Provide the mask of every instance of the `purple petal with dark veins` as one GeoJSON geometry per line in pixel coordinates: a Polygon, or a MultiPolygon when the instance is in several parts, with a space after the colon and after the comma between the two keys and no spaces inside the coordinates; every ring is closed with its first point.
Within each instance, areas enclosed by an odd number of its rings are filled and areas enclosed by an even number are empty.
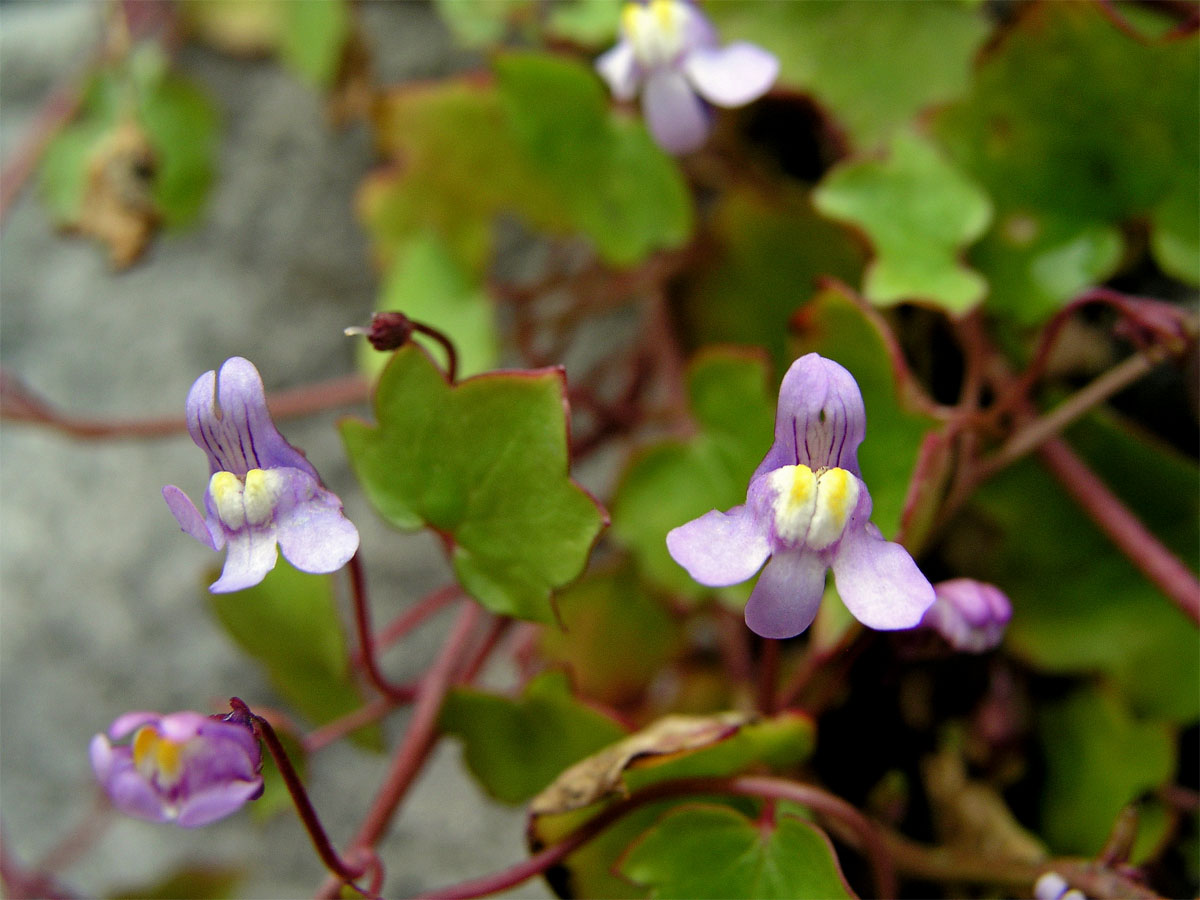
{"type": "Polygon", "coordinates": [[[785,465],[804,464],[815,470],[822,467],[841,467],[861,477],[857,459],[857,449],[865,437],[866,417],[860,390],[852,375],[842,366],[815,353],[811,353],[796,360],[785,375],[781,385],[777,410],[774,443],[754,473],[754,477],[785,465]]]}
{"type": "Polygon", "coordinates": [[[189,392],[186,405],[186,415],[189,432],[196,444],[206,451],[210,464],[210,474],[224,470],[243,477],[249,469],[285,466],[307,471],[316,479],[317,474],[302,452],[288,443],[276,429],[268,412],[263,384],[257,369],[246,358],[232,357],[222,365],[219,374],[211,370],[198,378],[189,392]]]}

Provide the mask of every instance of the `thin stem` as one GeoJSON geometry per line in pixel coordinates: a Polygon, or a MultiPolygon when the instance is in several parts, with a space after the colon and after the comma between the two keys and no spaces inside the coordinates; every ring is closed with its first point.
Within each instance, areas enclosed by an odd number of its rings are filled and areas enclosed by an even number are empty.
{"type": "Polygon", "coordinates": [[[364,566],[357,551],[348,563],[350,577],[354,617],[362,664],[368,679],[373,686],[388,699],[396,703],[408,703],[420,692],[407,685],[394,685],[389,682],[380,669],[376,655],[375,641],[372,634],[369,603],[364,566]]]}
{"type": "MultiPolygon", "coordinates": [[[[354,851],[365,852],[371,850],[385,834],[397,810],[435,744],[437,720],[443,703],[482,612],[476,603],[467,601],[439,654],[420,683],[410,720],[402,741],[395,754],[379,792],[350,845],[354,851]]],[[[339,885],[328,880],[317,893],[321,897],[336,897],[339,885]]]]}
{"type": "MultiPolygon", "coordinates": [[[[451,583],[435,590],[425,596],[399,614],[394,620],[382,628],[374,638],[373,645],[376,652],[387,648],[462,595],[461,587],[456,583],[451,583]]],[[[363,661],[361,650],[356,650],[352,657],[353,665],[361,665],[363,661]]]]}
{"type": "Polygon", "coordinates": [[[458,361],[456,349],[449,337],[439,330],[431,326],[415,321],[410,321],[413,331],[424,334],[432,338],[441,345],[446,354],[447,360],[447,366],[446,373],[448,381],[453,385],[456,381],[458,361]]]}
{"type": "Polygon", "coordinates": [[[777,686],[779,675],[780,641],[764,637],[760,642],[757,707],[763,714],[769,716],[774,714],[778,708],[777,699],[777,686]]]}
{"type": "Polygon", "coordinates": [[[1087,412],[1147,374],[1168,355],[1166,351],[1158,348],[1130,357],[1101,375],[1046,414],[1025,424],[992,456],[980,464],[975,473],[977,479],[982,480],[1015,462],[1060,432],[1087,412]]]}
{"type": "Polygon", "coordinates": [[[896,894],[895,876],[881,832],[865,817],[846,802],[819,788],[772,777],[738,776],[733,778],[685,779],[657,784],[609,806],[556,844],[505,870],[424,894],[424,900],[456,900],[484,896],[514,887],[544,872],[596,837],[616,821],[647,803],[688,795],[730,794],[796,802],[844,824],[853,832],[866,853],[873,871],[879,896],[890,897],[896,894]]]}
{"type": "MultiPolygon", "coordinates": [[[[327,723],[306,735],[301,743],[306,754],[314,753],[335,742],[350,733],[360,728],[374,723],[400,704],[387,696],[376,698],[363,706],[327,723]]],[[[412,688],[415,697],[416,687],[412,688]]]]}
{"type": "Polygon", "coordinates": [[[301,819],[323,864],[344,883],[352,882],[366,873],[368,865],[351,866],[342,859],[332,845],[299,777],[271,724],[264,718],[253,713],[243,701],[235,697],[229,700],[234,714],[247,720],[269,751],[292,798],[301,819]]]}
{"type": "Polygon", "coordinates": [[[794,705],[818,673],[832,661],[847,654],[849,659],[854,659],[865,641],[866,631],[860,623],[852,622],[838,642],[824,649],[816,650],[810,645],[799,666],[779,694],[776,708],[785,708],[794,705]]]}
{"type": "MultiPolygon", "coordinates": [[[[99,419],[74,416],[57,410],[27,387],[11,373],[0,369],[0,420],[37,424],[79,439],[137,439],[169,437],[186,431],[187,426],[185,418],[178,416],[153,417],[144,419],[99,419]]],[[[367,382],[357,374],[274,393],[267,398],[272,417],[279,420],[300,417],[327,409],[357,404],[367,400],[369,389],[367,382]]]]}
{"type": "Polygon", "coordinates": [[[81,101],[84,72],[70,79],[51,94],[39,111],[26,138],[12,155],[0,176],[0,222],[6,217],[9,210],[38,164],[46,148],[59,129],[75,115],[81,101]]]}
{"type": "Polygon", "coordinates": [[[484,637],[466,662],[459,676],[459,681],[465,684],[470,684],[475,681],[500,642],[512,625],[514,620],[494,615],[489,615],[490,623],[484,637]]]}
{"type": "Polygon", "coordinates": [[[1165,593],[1169,599],[1195,623],[1200,626],[1200,582],[1192,572],[1162,544],[1107,486],[1071,449],[1062,439],[1054,438],[1043,443],[1039,450],[1041,460],[1092,520],[1153,584],[1165,593]]]}

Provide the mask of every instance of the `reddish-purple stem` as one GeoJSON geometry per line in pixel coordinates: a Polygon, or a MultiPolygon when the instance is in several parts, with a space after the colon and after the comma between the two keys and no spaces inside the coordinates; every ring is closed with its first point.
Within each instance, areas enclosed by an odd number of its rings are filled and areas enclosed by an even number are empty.
{"type": "Polygon", "coordinates": [[[1042,444],[1039,451],[1042,461],[1091,519],[1143,573],[1154,584],[1195,623],[1200,625],[1200,582],[1192,572],[1162,544],[1089,467],[1079,458],[1063,440],[1055,438],[1042,444]]]}
{"type": "Polygon", "coordinates": [[[376,647],[372,632],[365,572],[359,553],[355,552],[348,564],[351,584],[352,602],[362,665],[369,682],[387,698],[396,703],[409,703],[420,691],[409,685],[392,685],[380,670],[375,651],[376,647]]]}
{"type": "MultiPolygon", "coordinates": [[[[439,588],[428,594],[406,609],[377,633],[373,641],[373,646],[376,652],[387,648],[462,595],[462,588],[456,582],[439,588]]],[[[363,661],[361,649],[354,651],[352,659],[354,665],[361,665],[363,661]]]]}

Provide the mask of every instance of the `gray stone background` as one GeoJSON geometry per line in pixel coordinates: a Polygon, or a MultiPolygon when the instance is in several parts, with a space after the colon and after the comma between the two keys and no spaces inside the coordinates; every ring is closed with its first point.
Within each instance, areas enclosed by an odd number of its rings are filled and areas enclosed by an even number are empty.
{"type": "MultiPolygon", "coordinates": [[[[361,126],[339,132],[328,127],[320,97],[270,61],[240,61],[190,47],[179,58],[180,71],[210,91],[222,117],[217,180],[200,224],[159,238],[140,265],[115,275],[97,244],[56,234],[31,184],[6,216],[0,236],[0,361],[35,390],[68,412],[91,416],[179,415],[192,380],[233,354],[254,360],[271,390],[350,372],[354,349],[341,328],[366,320],[378,286],[352,206],[355,187],[373,163],[368,135],[361,126]]],[[[159,495],[162,484],[175,483],[197,498],[205,485],[205,459],[185,435],[162,440],[82,442],[30,426],[6,424],[0,431],[0,806],[7,849],[23,864],[33,864],[84,816],[95,794],[87,758],[89,738],[126,709],[201,709],[237,693],[253,705],[277,701],[258,668],[239,654],[213,621],[199,591],[205,570],[220,560],[179,531],[159,495]]],[[[97,896],[162,877],[181,864],[201,861],[247,869],[239,896],[309,896],[324,873],[294,815],[281,815],[261,827],[245,812],[197,832],[116,817],[95,845],[60,875],[80,895],[97,896]]],[[[406,895],[501,867],[524,857],[522,813],[489,802],[463,772],[457,745],[445,742],[408,799],[380,851],[389,871],[388,896],[406,895]]],[[[100,35],[101,9],[95,2],[0,3],[0,162],[7,162],[27,137],[40,104],[89,57],[100,35]]],[[[360,527],[379,623],[448,578],[437,551],[423,536],[400,536],[380,524],[353,482],[334,428],[337,412],[283,423],[285,435],[304,449],[360,527]]],[[[439,77],[465,61],[430,8],[421,3],[381,3],[364,9],[377,72],[385,81],[439,77]]],[[[336,843],[347,841],[368,806],[388,759],[339,745],[315,756],[310,777],[314,801],[336,843]]],[[[445,617],[384,661],[397,679],[417,674],[436,651],[445,617]]],[[[514,891],[519,896],[549,896],[539,881],[514,891]]],[[[400,713],[387,726],[394,742],[407,714],[400,713]]]]}

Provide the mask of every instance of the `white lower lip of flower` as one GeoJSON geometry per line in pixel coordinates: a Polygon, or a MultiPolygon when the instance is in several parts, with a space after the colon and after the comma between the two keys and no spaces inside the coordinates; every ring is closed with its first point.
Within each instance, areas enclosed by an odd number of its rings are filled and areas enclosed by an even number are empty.
{"type": "Polygon", "coordinates": [[[653,68],[672,63],[682,50],[686,19],[690,12],[686,5],[678,0],[651,0],[650,4],[628,3],[623,12],[623,25],[625,33],[633,47],[635,57],[644,67],[653,68]]]}
{"type": "Polygon", "coordinates": [[[283,478],[279,473],[261,469],[250,469],[243,480],[228,471],[213,473],[209,488],[217,509],[218,518],[230,529],[236,531],[245,524],[262,525],[270,520],[283,489],[283,478]]]}
{"type": "Polygon", "coordinates": [[[847,470],[839,468],[821,469],[814,473],[808,466],[801,464],[782,467],[770,473],[768,482],[773,498],[772,506],[776,537],[790,546],[804,545],[814,550],[823,550],[840,540],[858,503],[860,486],[857,478],[847,470]]]}

